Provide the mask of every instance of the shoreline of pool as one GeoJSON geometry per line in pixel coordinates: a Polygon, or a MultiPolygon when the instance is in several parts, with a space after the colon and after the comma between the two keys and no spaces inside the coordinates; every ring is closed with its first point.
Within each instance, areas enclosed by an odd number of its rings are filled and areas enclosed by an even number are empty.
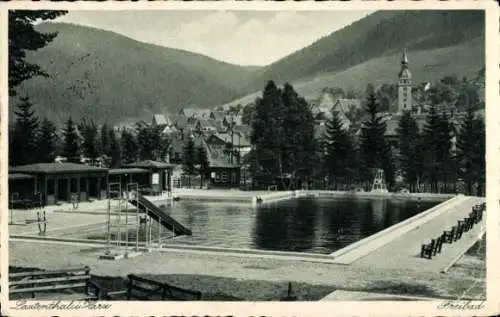
{"type": "MultiPolygon", "coordinates": [[[[415,193],[388,193],[366,192],[342,191],[320,190],[305,190],[283,191],[247,191],[225,190],[208,190],[184,189],[175,191],[172,195],[174,200],[183,201],[225,202],[250,204],[255,207],[260,205],[272,203],[295,198],[337,198],[354,199],[395,199],[405,201],[444,201],[457,196],[456,194],[415,193]]],[[[164,201],[160,197],[155,201],[164,201]]]]}

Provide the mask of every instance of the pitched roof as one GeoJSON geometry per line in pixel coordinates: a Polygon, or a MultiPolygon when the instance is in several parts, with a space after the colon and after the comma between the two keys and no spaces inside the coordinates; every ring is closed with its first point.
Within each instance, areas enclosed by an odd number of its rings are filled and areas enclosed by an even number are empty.
{"type": "Polygon", "coordinates": [[[231,133],[216,133],[212,136],[221,140],[226,143],[231,144],[229,143],[233,142],[234,146],[238,146],[244,147],[251,146],[251,144],[250,140],[243,135],[236,133],[232,136],[231,137],[231,133]]]}
{"type": "Polygon", "coordinates": [[[219,120],[222,121],[226,116],[226,114],[222,111],[213,111],[212,114],[215,119],[215,120],[219,120]]]}
{"type": "Polygon", "coordinates": [[[238,168],[238,165],[230,163],[228,155],[225,154],[223,150],[215,148],[207,147],[207,156],[209,163],[210,167],[234,168],[238,168]]]}
{"type": "Polygon", "coordinates": [[[162,162],[150,160],[145,160],[143,161],[137,162],[129,164],[124,165],[123,167],[126,168],[132,167],[141,168],[169,168],[173,166],[173,164],[162,162]]]}
{"type": "Polygon", "coordinates": [[[201,108],[199,109],[194,109],[195,111],[194,117],[195,117],[198,119],[209,119],[210,114],[212,111],[211,109],[205,108],[201,108]]]}
{"type": "Polygon", "coordinates": [[[175,120],[175,125],[179,128],[186,128],[184,127],[188,126],[188,120],[185,116],[179,115],[181,116],[177,116],[175,120]]]}
{"type": "Polygon", "coordinates": [[[82,164],[70,163],[37,163],[35,164],[23,165],[10,168],[10,172],[18,173],[36,174],[41,173],[45,174],[68,173],[74,173],[97,172],[104,172],[109,170],[106,168],[96,167],[82,164]]]}
{"type": "Polygon", "coordinates": [[[318,105],[312,105],[311,107],[311,111],[314,117],[315,116],[316,116],[322,112],[322,111],[319,107],[318,105]]]}
{"type": "Polygon", "coordinates": [[[189,108],[185,108],[181,109],[180,114],[186,117],[186,118],[193,117],[195,116],[196,112],[197,109],[188,107],[189,108]]]}
{"type": "Polygon", "coordinates": [[[159,125],[167,125],[169,123],[166,118],[165,115],[161,114],[155,114],[153,117],[153,123],[159,125]]]}
{"type": "Polygon", "coordinates": [[[8,179],[11,180],[19,180],[30,179],[34,179],[34,176],[26,174],[18,173],[9,173],[8,179]]]}
{"type": "Polygon", "coordinates": [[[201,126],[201,128],[206,128],[211,127],[215,128],[219,126],[219,125],[216,120],[210,119],[197,119],[197,124],[201,126]]]}
{"type": "Polygon", "coordinates": [[[242,135],[249,136],[251,133],[251,127],[247,125],[235,125],[233,129],[235,133],[241,133],[242,135]]]}
{"type": "Polygon", "coordinates": [[[356,108],[360,109],[362,106],[361,101],[357,99],[338,99],[336,103],[334,104],[333,109],[339,111],[346,113],[348,113],[349,112],[351,108],[356,108]]]}
{"type": "Polygon", "coordinates": [[[110,175],[129,174],[134,174],[145,173],[149,172],[148,170],[139,168],[117,168],[113,169],[110,169],[109,172],[110,175]]]}
{"type": "Polygon", "coordinates": [[[241,125],[242,123],[242,115],[229,115],[231,116],[227,116],[226,120],[230,123],[234,123],[236,125],[241,125]]]}
{"type": "MultiPolygon", "coordinates": [[[[190,136],[190,133],[186,132],[184,132],[184,138],[183,140],[179,133],[170,143],[170,148],[173,153],[183,153],[185,144],[190,136]]],[[[201,146],[205,146],[204,140],[201,136],[197,135],[196,134],[193,138],[194,144],[196,148],[200,147],[201,146]]]]}

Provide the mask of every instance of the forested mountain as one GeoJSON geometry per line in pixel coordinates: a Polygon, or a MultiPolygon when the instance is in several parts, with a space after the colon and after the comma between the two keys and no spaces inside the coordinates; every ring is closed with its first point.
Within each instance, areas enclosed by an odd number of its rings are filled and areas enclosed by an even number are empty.
{"type": "MultiPolygon", "coordinates": [[[[75,117],[87,116],[101,122],[107,121],[116,123],[122,120],[144,118],[155,112],[177,111],[181,107],[195,105],[201,107],[207,107],[231,100],[242,93],[243,88],[255,69],[221,62],[199,54],[139,42],[115,33],[98,29],[62,23],[52,23],[36,26],[42,32],[59,32],[58,36],[47,46],[29,55],[28,60],[40,65],[50,76],[49,78],[39,77],[27,81],[17,89],[19,96],[28,95],[35,105],[37,113],[59,123],[67,119],[68,115],[75,117]]],[[[11,100],[11,110],[15,105],[17,97],[11,100]]]]}

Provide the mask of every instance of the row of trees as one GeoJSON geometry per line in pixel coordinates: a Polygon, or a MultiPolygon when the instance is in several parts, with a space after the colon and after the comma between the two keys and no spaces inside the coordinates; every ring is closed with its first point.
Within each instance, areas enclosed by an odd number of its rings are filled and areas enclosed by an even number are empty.
{"type": "Polygon", "coordinates": [[[9,136],[9,164],[13,166],[43,162],[53,162],[56,156],[63,156],[70,162],[81,162],[81,156],[94,161],[102,157],[109,166],[119,166],[120,164],[149,159],[156,160],[163,159],[168,151],[169,141],[161,135],[160,130],[141,122],[136,125],[136,131],[130,131],[123,129],[118,135],[114,129],[105,124],[99,127],[94,121],[83,119],[78,123],[69,118],[65,123],[60,134],[54,123],[45,118],[41,119],[36,116],[33,106],[28,97],[22,97],[16,113],[16,122],[10,127],[9,136]]]}
{"type": "Polygon", "coordinates": [[[398,186],[406,186],[412,191],[418,191],[425,184],[431,192],[454,191],[457,183],[464,182],[466,193],[484,194],[485,174],[485,128],[483,119],[475,117],[473,106],[468,106],[466,115],[457,124],[453,123],[448,112],[439,110],[436,106],[431,106],[422,130],[410,113],[403,114],[399,120],[397,130],[398,138],[391,143],[386,134],[386,121],[381,114],[381,107],[375,91],[368,91],[364,109],[365,114],[359,130],[351,130],[345,126],[339,113],[335,112],[326,123],[326,132],[319,142],[314,138],[314,122],[309,106],[294,90],[288,83],[280,90],[271,80],[265,87],[262,98],[257,100],[252,122],[252,135],[251,139],[254,149],[251,154],[253,175],[260,182],[267,183],[291,181],[286,186],[313,179],[326,179],[329,185],[337,188],[342,185],[367,184],[373,181],[373,169],[384,169],[388,186],[394,190],[398,186]],[[402,185],[396,182],[402,179],[402,185]]]}
{"type": "Polygon", "coordinates": [[[209,178],[210,168],[208,157],[205,147],[201,144],[196,146],[193,138],[189,137],[185,143],[183,149],[183,173],[188,176],[188,186],[191,187],[191,177],[195,175],[200,175],[201,178],[200,187],[202,187],[204,180],[209,178]]]}
{"type": "Polygon", "coordinates": [[[273,81],[269,81],[264,89],[262,98],[256,100],[255,112],[251,122],[252,128],[251,141],[254,147],[251,156],[251,168],[253,177],[263,182],[274,182],[277,177],[281,181],[283,186],[293,186],[296,181],[306,179],[312,175],[316,156],[316,141],[314,137],[314,120],[308,103],[296,93],[291,85],[285,84],[283,89],[278,88],[273,81]],[[291,180],[290,183],[285,184],[285,180],[291,180]]]}
{"type": "MultiPolygon", "coordinates": [[[[57,156],[64,156],[69,162],[80,163],[82,157],[95,161],[100,158],[104,160],[104,164],[111,167],[115,167],[140,160],[164,160],[169,149],[170,141],[161,134],[159,129],[142,122],[137,123],[135,132],[124,129],[118,134],[106,124],[99,127],[95,122],[84,118],[78,123],[69,118],[65,123],[60,134],[55,124],[45,118],[41,120],[36,116],[33,106],[28,97],[23,97],[15,113],[17,117],[9,132],[9,164],[13,166],[37,163],[44,163],[53,162],[57,156]]],[[[203,144],[196,147],[193,138],[188,138],[183,149],[183,170],[190,180],[193,175],[201,175],[202,182],[209,177],[209,163],[207,153],[203,144]]]]}

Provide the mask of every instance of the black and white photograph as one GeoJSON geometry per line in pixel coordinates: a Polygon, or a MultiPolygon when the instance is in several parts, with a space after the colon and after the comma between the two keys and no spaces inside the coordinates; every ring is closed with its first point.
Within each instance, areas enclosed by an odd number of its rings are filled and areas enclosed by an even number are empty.
{"type": "MultiPolygon", "coordinates": [[[[216,6],[188,10],[179,8],[132,9],[82,9],[72,5],[35,8],[1,6],[6,35],[3,92],[2,137],[5,151],[2,155],[2,222],[2,312],[10,316],[56,310],[80,314],[88,307],[102,307],[95,315],[118,314],[120,305],[140,315],[144,301],[154,301],[160,311],[164,301],[172,315],[181,302],[277,302],[293,314],[292,302],[333,304],[345,301],[376,304],[382,314],[390,305],[430,305],[436,315],[478,314],[493,302],[486,253],[499,237],[486,235],[487,218],[498,211],[498,189],[491,191],[498,168],[497,152],[487,135],[495,131],[488,120],[494,115],[490,97],[499,79],[488,69],[492,64],[487,47],[495,44],[499,32],[488,32],[486,8],[499,9],[485,3],[458,9],[435,9],[359,6],[301,10],[283,6],[263,10],[216,6]],[[140,300],[136,307],[125,304],[140,300]]],[[[213,315],[220,308],[206,303],[213,315]]],[[[238,315],[238,310],[228,310],[225,314],[238,315]]]]}

